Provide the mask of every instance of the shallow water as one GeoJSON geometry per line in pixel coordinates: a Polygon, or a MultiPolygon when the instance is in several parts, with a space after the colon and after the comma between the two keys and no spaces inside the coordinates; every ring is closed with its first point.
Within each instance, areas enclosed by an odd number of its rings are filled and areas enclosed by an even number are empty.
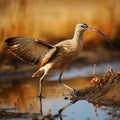
{"type": "MultiPolygon", "coordinates": [[[[53,73],[51,76],[51,74],[44,80],[43,87],[43,96],[45,96],[45,99],[44,97],[42,103],[42,107],[43,115],[47,115],[49,114],[54,115],[58,114],[58,111],[68,105],[68,107],[62,111],[62,119],[65,120],[114,120],[112,119],[118,120],[120,117],[120,109],[118,108],[101,106],[90,103],[84,100],[80,100],[78,101],[74,104],[70,104],[70,100],[65,100],[64,97],[69,93],[70,91],[60,85],[57,80],[58,78],[58,73],[53,73]]],[[[5,80],[0,82],[0,110],[5,110],[6,112],[23,113],[39,113],[40,109],[40,105],[39,98],[37,97],[39,89],[39,78],[32,78],[28,79],[10,80],[12,79],[5,80]]],[[[76,89],[82,89],[86,87],[90,87],[91,85],[90,81],[92,76],[93,66],[85,66],[82,68],[80,68],[76,66],[77,67],[68,68],[64,73],[62,78],[63,78],[64,83],[65,83],[76,89]]],[[[110,63],[98,64],[96,70],[96,74],[103,73],[104,73],[111,67],[112,67],[114,71],[120,71],[120,61],[110,63]]],[[[23,118],[14,118],[13,116],[12,120],[23,120],[23,118]]],[[[59,117],[55,119],[59,120],[61,118],[59,117]]],[[[6,119],[10,119],[9,117],[6,119]]],[[[9,77],[4,77],[7,78],[9,77]]]]}
{"type": "MultiPolygon", "coordinates": [[[[88,77],[92,76],[93,66],[91,65],[86,65],[88,66],[84,66],[80,68],[79,69],[76,65],[76,67],[72,67],[72,68],[66,70],[63,75],[62,78],[66,79],[69,78],[75,78],[76,76],[80,77],[84,77],[88,76],[88,77]]],[[[98,64],[96,64],[96,74],[104,74],[108,69],[112,68],[114,71],[115,72],[120,71],[120,61],[116,61],[112,62],[108,63],[109,62],[102,64],[104,63],[98,64]]],[[[54,75],[53,73],[51,77],[49,77],[50,81],[51,79],[54,80],[58,79],[59,75],[58,77],[59,73],[57,71],[54,75]]]]}
{"type": "MultiPolygon", "coordinates": [[[[31,113],[39,113],[40,109],[39,100],[37,97],[39,88],[39,81],[36,79],[27,79],[29,80],[14,81],[4,82],[0,84],[0,107],[1,109],[5,109],[9,112],[10,111],[18,113],[22,113],[26,112],[31,113]],[[14,110],[12,109],[15,108],[14,110]]],[[[73,104],[71,105],[65,109],[62,113],[62,119],[65,120],[105,120],[113,118],[111,114],[107,115],[108,111],[112,109],[104,106],[100,107],[97,105],[93,105],[92,103],[88,103],[88,102],[84,100],[80,100],[73,104]]],[[[65,100],[64,98],[64,94],[68,94],[69,91],[65,88],[59,85],[57,81],[49,81],[45,80],[43,86],[43,96],[45,96],[45,98],[43,98],[43,103],[42,101],[43,108],[42,110],[44,115],[51,114],[53,115],[58,114],[59,109],[60,109],[69,104],[70,102],[69,100],[65,100]]],[[[91,86],[90,85],[90,78],[86,77],[81,78],[79,77],[76,78],[66,79],[65,78],[64,82],[69,85],[77,89],[80,89],[91,86]]],[[[18,119],[16,118],[12,118],[12,120],[18,119]]],[[[58,116],[57,120],[61,119],[58,116]]]]}

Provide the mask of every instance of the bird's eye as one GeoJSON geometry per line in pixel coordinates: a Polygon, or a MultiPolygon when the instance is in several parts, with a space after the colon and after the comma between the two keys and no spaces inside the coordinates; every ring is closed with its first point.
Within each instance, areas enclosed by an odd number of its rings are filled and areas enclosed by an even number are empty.
{"type": "Polygon", "coordinates": [[[82,29],[83,28],[87,28],[88,27],[87,24],[81,24],[82,29]]]}
{"type": "Polygon", "coordinates": [[[81,25],[82,28],[87,28],[87,26],[85,25],[81,25]]]}
{"type": "Polygon", "coordinates": [[[83,28],[86,26],[82,25],[80,26],[83,28]]]}

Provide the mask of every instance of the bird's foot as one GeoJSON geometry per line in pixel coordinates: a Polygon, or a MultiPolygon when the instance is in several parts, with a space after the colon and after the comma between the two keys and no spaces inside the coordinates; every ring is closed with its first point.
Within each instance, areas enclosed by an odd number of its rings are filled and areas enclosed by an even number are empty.
{"type": "Polygon", "coordinates": [[[79,90],[73,89],[73,94],[77,96],[79,96],[79,90]]]}
{"type": "Polygon", "coordinates": [[[71,99],[71,96],[77,96],[75,97],[79,96],[79,90],[77,90],[73,88],[73,90],[69,93],[65,94],[65,92],[63,95],[65,100],[70,99],[71,99]]]}

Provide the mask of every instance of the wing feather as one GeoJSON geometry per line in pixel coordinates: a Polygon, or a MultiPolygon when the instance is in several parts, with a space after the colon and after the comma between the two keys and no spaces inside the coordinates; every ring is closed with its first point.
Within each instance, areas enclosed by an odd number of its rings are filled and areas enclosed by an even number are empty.
{"type": "Polygon", "coordinates": [[[40,63],[45,55],[47,55],[45,54],[49,52],[47,51],[50,51],[53,47],[54,49],[54,46],[42,41],[36,39],[24,37],[11,37],[13,38],[9,38],[6,40],[5,41],[7,47],[10,52],[23,61],[28,62],[26,63],[31,63],[36,65],[40,63]]]}
{"type": "Polygon", "coordinates": [[[53,59],[54,59],[55,56],[58,51],[57,47],[55,47],[52,49],[46,54],[41,62],[40,67],[44,66],[45,64],[53,59]]]}

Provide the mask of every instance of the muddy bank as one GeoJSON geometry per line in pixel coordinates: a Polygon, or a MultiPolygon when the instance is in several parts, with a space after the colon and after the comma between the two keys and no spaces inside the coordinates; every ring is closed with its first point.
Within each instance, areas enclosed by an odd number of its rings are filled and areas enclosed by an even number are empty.
{"type": "Polygon", "coordinates": [[[120,72],[114,72],[111,70],[109,70],[105,75],[101,76],[96,76],[92,79],[91,83],[92,81],[93,86],[91,87],[86,88],[82,90],[77,91],[76,94],[72,93],[72,97],[70,99],[72,103],[74,103],[79,100],[83,99],[88,101],[94,104],[102,105],[107,106],[116,107],[120,107],[120,72]]]}
{"type": "Polygon", "coordinates": [[[59,114],[53,115],[49,114],[44,116],[38,113],[21,113],[7,112],[3,110],[0,110],[0,119],[4,120],[9,119],[17,119],[26,120],[30,119],[35,120],[54,120],[60,117],[60,115],[59,114]]]}

